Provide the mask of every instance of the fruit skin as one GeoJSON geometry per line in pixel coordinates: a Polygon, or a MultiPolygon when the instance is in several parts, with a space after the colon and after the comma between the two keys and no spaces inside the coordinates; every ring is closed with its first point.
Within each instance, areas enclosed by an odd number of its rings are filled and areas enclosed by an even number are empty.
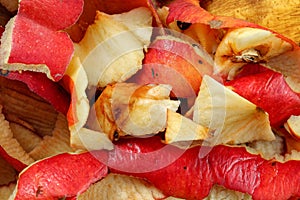
{"type": "Polygon", "coordinates": [[[238,0],[232,1],[212,0],[201,0],[201,6],[206,10],[216,15],[229,16],[246,20],[262,26],[267,27],[280,33],[287,36],[289,38],[293,39],[296,43],[300,43],[300,37],[298,28],[299,26],[298,16],[300,12],[299,5],[299,1],[287,1],[281,4],[281,0],[262,0],[258,1],[238,0]],[[292,15],[288,13],[295,13],[292,15]]]}
{"type": "Polygon", "coordinates": [[[196,148],[186,151],[186,153],[182,150],[170,145],[166,147],[157,136],[152,138],[142,139],[133,139],[129,141],[121,141],[116,145],[115,150],[109,153],[108,165],[111,171],[111,172],[125,174],[145,178],[164,193],[165,195],[188,199],[201,199],[208,195],[210,189],[213,185],[212,181],[212,173],[208,166],[203,162],[198,162],[199,151],[196,148]]]}
{"type": "Polygon", "coordinates": [[[201,7],[200,8],[200,4],[201,0],[175,0],[168,5],[169,9],[169,14],[167,18],[166,23],[168,24],[175,21],[179,21],[189,23],[202,23],[208,25],[214,29],[227,28],[242,27],[240,26],[246,27],[244,26],[253,27],[260,27],[257,25],[253,24],[253,23],[238,19],[235,19],[231,17],[219,16],[215,16],[211,14],[201,7]]]}
{"type": "Polygon", "coordinates": [[[291,115],[289,119],[288,119],[284,125],[284,127],[295,140],[299,140],[300,138],[300,134],[299,123],[300,117],[299,115],[295,116],[296,115],[291,115]]]}
{"type": "Polygon", "coordinates": [[[300,174],[299,169],[300,165],[300,161],[292,160],[283,163],[272,160],[266,160],[258,155],[251,154],[243,147],[232,147],[221,145],[212,147],[204,146],[198,146],[185,151],[172,146],[167,147],[161,143],[158,137],[143,139],[132,139],[128,141],[120,141],[113,151],[109,152],[109,156],[108,165],[111,172],[120,173],[145,178],[152,183],[166,195],[171,196],[188,199],[201,199],[207,196],[213,184],[219,184],[224,186],[229,189],[240,191],[252,195],[253,199],[265,199],[267,194],[268,199],[288,199],[294,196],[300,196],[299,180],[300,174]],[[153,171],[142,172],[143,170],[153,169],[153,171]]]}
{"type": "Polygon", "coordinates": [[[286,82],[283,75],[279,73],[265,68],[259,65],[248,65],[243,68],[241,73],[235,79],[231,81],[225,82],[225,85],[229,87],[234,91],[243,97],[247,99],[258,106],[268,113],[271,125],[272,126],[277,128],[283,124],[291,115],[300,115],[300,95],[291,90],[291,89],[286,82]]]}
{"type": "Polygon", "coordinates": [[[196,23],[208,25],[212,29],[223,29],[234,28],[249,27],[262,29],[270,31],[278,37],[293,44],[294,47],[297,47],[297,44],[290,39],[282,35],[263,26],[244,20],[226,16],[220,16],[209,13],[208,11],[201,7],[201,0],[174,0],[167,6],[169,9],[169,15],[167,16],[166,23],[169,24],[175,21],[177,21],[194,24],[196,23]]]}
{"type": "Polygon", "coordinates": [[[0,26],[0,35],[1,37],[5,29],[3,26],[0,26]]]}
{"type": "MultiPolygon", "coordinates": [[[[57,84],[48,79],[47,78],[44,74],[31,72],[25,72],[21,73],[17,72],[12,72],[0,70],[0,75],[5,77],[9,79],[21,81],[27,84],[28,88],[32,91],[40,96],[53,105],[56,110],[61,113],[66,114],[68,110],[68,108],[70,104],[70,98],[66,91],[61,87],[57,84]]],[[[0,26],[0,35],[1,37],[5,29],[4,28],[0,26]]]]}
{"type": "Polygon", "coordinates": [[[20,1],[17,15],[10,20],[6,26],[2,38],[0,51],[1,59],[1,68],[6,70],[15,71],[15,70],[22,71],[34,71],[46,73],[49,78],[55,81],[59,81],[63,76],[73,54],[74,50],[73,43],[67,33],[62,30],[74,24],[83,10],[83,0],[73,0],[66,2],[58,0],[49,0],[45,1],[37,0],[24,0],[20,1]],[[66,17],[61,17],[61,13],[68,14],[66,17]]]}
{"type": "Polygon", "coordinates": [[[47,101],[59,112],[60,112],[66,115],[69,108],[70,103],[70,99],[69,95],[59,84],[54,82],[47,78],[45,74],[36,72],[32,72],[28,71],[20,73],[18,72],[11,72],[7,71],[4,73],[5,72],[0,73],[3,76],[9,79],[14,80],[21,81],[25,83],[31,91],[35,93],[47,101]]]}
{"type": "Polygon", "coordinates": [[[5,159],[7,163],[8,163],[12,166],[13,166],[14,169],[19,172],[23,170],[23,169],[27,167],[27,165],[17,159],[14,158],[8,154],[2,146],[0,146],[0,156],[4,158],[2,159],[5,159]]]}
{"type": "Polygon", "coordinates": [[[213,75],[213,68],[211,64],[208,60],[209,56],[205,58],[196,53],[195,47],[188,43],[172,37],[163,37],[161,38],[157,38],[149,47],[145,55],[143,62],[143,68],[134,75],[129,81],[135,82],[139,84],[147,84],[151,83],[162,84],[170,84],[172,87],[172,95],[176,97],[189,98],[195,98],[199,90],[203,74],[213,75]]]}
{"type": "MultiPolygon", "coordinates": [[[[50,79],[57,81],[61,79],[64,74],[74,50],[73,44],[66,32],[62,32],[54,31],[35,22],[21,15],[18,15],[9,22],[10,26],[14,26],[11,34],[11,42],[8,38],[1,42],[1,56],[3,60],[1,61],[3,65],[16,65],[16,67],[12,66],[2,67],[10,71],[19,69],[42,72],[46,73],[50,79]],[[6,49],[9,43],[11,43],[11,49],[8,53],[6,49]]],[[[6,36],[6,30],[3,34],[4,39],[6,36]]]]}
{"type": "Polygon", "coordinates": [[[160,20],[157,15],[155,8],[155,1],[147,0],[134,0],[136,1],[128,0],[113,0],[109,1],[105,0],[84,0],[84,8],[82,13],[78,20],[74,25],[67,29],[67,31],[70,35],[73,41],[78,42],[82,39],[89,25],[93,24],[96,15],[96,11],[100,11],[105,13],[108,14],[119,14],[125,12],[127,12],[133,9],[140,7],[148,7],[152,12],[157,24],[160,24],[160,20]]]}
{"type": "MultiPolygon", "coordinates": [[[[175,0],[168,5],[169,9],[169,13],[167,17],[166,23],[170,26],[172,26],[172,23],[180,21],[182,23],[192,24],[197,24],[204,25],[209,27],[211,31],[223,31],[225,35],[227,32],[236,29],[248,27],[249,28],[259,29],[264,30],[270,32],[272,36],[290,45],[290,49],[280,54],[267,59],[266,61],[258,61],[262,64],[269,68],[282,73],[285,76],[288,83],[292,90],[299,93],[300,89],[299,84],[300,86],[300,70],[299,66],[300,60],[300,50],[299,46],[295,42],[288,38],[274,31],[256,24],[239,19],[233,18],[234,17],[218,16],[214,15],[205,10],[201,6],[201,1],[195,0],[175,0]]],[[[216,66],[216,69],[221,75],[224,80],[227,80],[229,75],[232,77],[232,75],[228,74],[228,71],[224,71],[223,66],[218,63],[216,66]]],[[[217,60],[221,56],[216,54],[214,59],[217,60]]]]}
{"type": "MultiPolygon", "coordinates": [[[[15,198],[16,200],[43,199],[55,199],[67,197],[73,197],[87,189],[89,185],[97,181],[106,176],[108,171],[107,167],[98,160],[95,156],[88,152],[78,154],[71,154],[65,153],[39,161],[31,165],[20,173],[15,198]]],[[[105,154],[99,152],[98,156],[105,156],[105,154]]]]}
{"type": "Polygon", "coordinates": [[[300,181],[300,161],[294,160],[290,160],[283,163],[273,160],[265,160],[259,155],[251,154],[243,147],[232,147],[223,145],[213,146],[196,146],[186,150],[177,148],[178,147],[163,144],[160,137],[156,136],[149,138],[143,138],[127,139],[116,141],[114,150],[108,151],[103,150],[73,154],[62,154],[42,160],[31,165],[20,174],[17,187],[16,199],[31,199],[37,196],[41,199],[54,199],[58,197],[73,197],[86,189],[91,184],[99,180],[109,172],[130,175],[137,177],[143,178],[149,181],[167,196],[171,196],[188,199],[202,199],[208,195],[213,185],[218,184],[227,188],[252,195],[253,199],[265,199],[267,195],[269,200],[288,199],[291,197],[300,197],[300,189],[299,185],[300,181]]]}
{"type": "Polygon", "coordinates": [[[34,21],[34,22],[50,29],[56,31],[62,30],[74,24],[78,19],[82,12],[84,4],[84,0],[70,0],[66,1],[56,0],[21,0],[19,3],[19,7],[18,14],[23,16],[34,21]]]}
{"type": "Polygon", "coordinates": [[[226,16],[220,16],[209,13],[209,12],[201,7],[201,0],[174,0],[168,5],[169,9],[169,13],[167,17],[166,22],[168,24],[178,21],[186,23],[195,24],[201,24],[209,26],[212,31],[219,29],[223,29],[226,31],[232,29],[245,27],[262,29],[269,31],[277,37],[291,44],[295,50],[298,56],[300,49],[298,45],[293,41],[285,36],[263,26],[244,20],[226,16]]]}

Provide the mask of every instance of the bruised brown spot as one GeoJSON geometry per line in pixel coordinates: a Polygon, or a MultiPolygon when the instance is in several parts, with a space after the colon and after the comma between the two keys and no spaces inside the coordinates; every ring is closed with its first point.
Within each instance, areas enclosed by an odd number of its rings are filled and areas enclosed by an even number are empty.
{"type": "Polygon", "coordinates": [[[42,186],[38,186],[36,193],[36,197],[38,198],[39,196],[43,194],[42,186]]]}
{"type": "Polygon", "coordinates": [[[257,111],[265,113],[265,110],[260,107],[256,107],[256,109],[257,111]]]}

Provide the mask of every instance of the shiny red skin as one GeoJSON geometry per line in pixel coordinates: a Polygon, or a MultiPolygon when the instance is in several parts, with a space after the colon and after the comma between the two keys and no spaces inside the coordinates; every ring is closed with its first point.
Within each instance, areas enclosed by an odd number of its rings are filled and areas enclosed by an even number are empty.
{"type": "MultiPolygon", "coordinates": [[[[278,73],[270,74],[272,72],[265,72],[266,77],[262,74],[258,75],[254,75],[248,78],[238,79],[228,83],[229,86],[233,86],[235,91],[244,97],[257,105],[269,113],[270,117],[271,125],[276,127],[282,125],[288,118],[292,114],[300,115],[300,107],[298,95],[289,88],[282,76],[278,73]]],[[[285,66],[284,62],[289,63],[293,63],[286,66],[293,65],[299,66],[299,62],[300,48],[295,42],[271,30],[253,23],[230,17],[216,16],[201,8],[199,0],[176,0],[169,4],[169,14],[167,18],[167,23],[178,21],[189,23],[197,23],[209,25],[213,29],[222,29],[248,27],[257,28],[267,30],[276,36],[287,42],[293,46],[293,50],[288,53],[283,54],[275,58],[275,62],[272,57],[268,62],[275,66],[280,62],[280,65],[285,66]]],[[[226,79],[226,76],[222,78],[226,79]]]]}
{"type": "MultiPolygon", "coordinates": [[[[12,47],[8,59],[8,64],[16,63],[39,65],[43,64],[47,66],[53,80],[58,81],[62,78],[65,72],[73,54],[74,50],[73,43],[66,32],[60,31],[55,31],[21,15],[17,15],[14,22],[14,26],[12,34],[12,47]]],[[[44,70],[39,70],[45,72],[44,70]]],[[[23,67],[26,69],[26,66],[23,67]]]]}
{"type": "Polygon", "coordinates": [[[266,111],[269,115],[270,122],[271,126],[277,128],[284,124],[288,118],[292,115],[300,115],[300,96],[291,89],[286,82],[283,75],[279,73],[261,67],[256,69],[257,71],[253,71],[253,66],[245,66],[243,70],[240,75],[231,81],[225,82],[225,85],[230,87],[234,91],[243,97],[247,99],[261,108],[266,111]]]}
{"type": "Polygon", "coordinates": [[[162,39],[156,39],[149,47],[146,53],[143,62],[143,68],[136,73],[129,81],[138,83],[139,84],[147,84],[151,83],[160,84],[168,84],[172,86],[172,95],[179,97],[188,98],[190,97],[195,98],[198,94],[203,74],[204,75],[213,75],[213,66],[207,62],[205,57],[201,57],[195,50],[190,44],[170,39],[162,39]]]}
{"type": "MultiPolygon", "coordinates": [[[[0,75],[5,77],[9,79],[21,81],[27,84],[28,88],[32,91],[40,96],[50,103],[57,111],[62,113],[66,115],[70,104],[70,99],[69,95],[62,87],[48,79],[44,74],[39,73],[29,72],[28,71],[21,73],[17,72],[1,71],[0,69],[0,75]]],[[[3,31],[4,33],[4,28],[0,25],[0,36],[2,36],[3,31]]]]}
{"type": "Polygon", "coordinates": [[[284,200],[294,197],[300,197],[300,161],[292,160],[283,163],[273,160],[265,160],[259,155],[251,154],[243,147],[233,147],[221,145],[211,147],[205,146],[197,146],[186,150],[162,143],[160,137],[154,137],[142,139],[126,139],[116,142],[114,150],[108,151],[95,151],[91,153],[71,154],[63,154],[45,159],[26,168],[21,174],[17,186],[18,188],[17,199],[32,199],[37,195],[42,199],[54,199],[58,197],[73,197],[87,189],[89,185],[99,180],[109,172],[124,174],[146,179],[159,189],[167,196],[172,196],[187,199],[202,199],[208,195],[213,185],[218,184],[230,189],[238,191],[252,195],[253,199],[284,200]]]}
{"type": "MultiPolygon", "coordinates": [[[[107,167],[103,164],[90,153],[86,152],[81,154],[70,154],[64,153],[35,163],[21,173],[19,178],[15,200],[47,199],[48,200],[69,197],[73,197],[84,191],[93,183],[106,176],[108,171],[107,167]]],[[[101,156],[106,154],[97,154],[101,156]]]]}
{"type": "Polygon", "coordinates": [[[74,52],[74,48],[73,43],[68,34],[63,30],[74,24],[78,19],[83,10],[84,0],[78,0],[62,1],[60,0],[22,0],[19,4],[19,8],[12,27],[12,31],[11,35],[12,41],[6,41],[8,44],[3,43],[3,45],[11,45],[11,50],[10,50],[7,62],[10,63],[19,63],[31,65],[38,65],[42,64],[46,65],[48,69],[41,69],[33,70],[29,67],[24,66],[24,71],[28,70],[44,72],[49,71],[49,78],[55,81],[59,81],[63,76],[72,57],[74,52]]]}
{"type": "Polygon", "coordinates": [[[152,183],[166,195],[189,199],[201,199],[207,196],[211,188],[215,183],[224,186],[229,189],[240,191],[252,195],[253,199],[270,199],[283,200],[295,196],[300,197],[300,161],[293,160],[283,163],[271,160],[266,160],[258,155],[251,154],[242,147],[232,147],[221,145],[212,147],[200,146],[189,149],[185,151],[171,146],[165,151],[159,151],[157,150],[165,147],[158,138],[146,139],[135,139],[128,141],[121,142],[116,146],[115,150],[109,153],[109,159],[108,164],[110,171],[145,178],[152,183]],[[169,165],[157,170],[144,173],[140,171],[165,162],[170,162],[169,165]],[[154,153],[147,158],[140,154],[153,151],[154,153]],[[142,173],[133,173],[134,170],[142,173]],[[177,156],[182,153],[182,156],[177,156]]]}
{"type": "Polygon", "coordinates": [[[19,4],[18,15],[21,15],[36,22],[36,23],[55,31],[63,30],[74,24],[78,19],[82,13],[84,4],[84,0],[70,0],[66,1],[58,0],[21,0],[19,4]]]}

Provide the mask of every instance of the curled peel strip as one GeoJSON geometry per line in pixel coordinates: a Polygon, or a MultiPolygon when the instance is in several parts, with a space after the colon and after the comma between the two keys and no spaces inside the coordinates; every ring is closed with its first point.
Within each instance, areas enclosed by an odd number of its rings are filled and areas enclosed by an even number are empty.
{"type": "MultiPolygon", "coordinates": [[[[116,44],[119,42],[123,43],[125,39],[132,35],[132,31],[130,32],[123,32],[108,39],[101,43],[92,50],[90,54],[87,55],[82,64],[85,70],[88,71],[87,75],[89,82],[89,93],[96,93],[96,86],[99,86],[99,80],[107,76],[106,72],[110,69],[110,64],[121,58],[124,56],[136,51],[142,51],[144,47],[139,45],[125,45],[117,51],[118,53],[112,55],[108,55],[109,52],[104,49],[111,48],[113,43],[116,48],[117,48],[116,44]],[[105,59],[103,61],[102,59],[104,55],[105,59]]],[[[165,145],[152,152],[144,152],[138,151],[130,156],[137,156],[139,159],[144,161],[142,165],[131,168],[131,166],[113,166],[122,171],[134,172],[148,172],[163,168],[172,163],[182,155],[184,151],[175,152],[171,158],[164,159],[164,162],[155,163],[155,158],[160,155],[164,155],[164,153],[175,149],[170,145],[165,145]]],[[[200,45],[187,36],[171,30],[167,30],[173,38],[178,38],[178,41],[183,41],[191,46],[207,63],[212,64],[213,62],[210,56],[201,49],[200,45]]],[[[190,63],[196,63],[190,56],[186,54],[180,49],[177,51],[171,48],[166,50],[184,59],[190,63]]],[[[81,139],[86,149],[94,150],[96,140],[88,140],[85,138],[81,138],[81,139]]],[[[224,118],[224,113],[215,114],[212,110],[212,121],[219,121],[221,125],[224,118]]],[[[129,118],[137,128],[142,130],[146,127],[140,127],[141,125],[135,123],[130,118],[129,109],[129,102],[125,111],[129,117],[129,118]]],[[[188,149],[191,145],[193,140],[185,142],[181,147],[183,149],[188,149]]],[[[169,67],[169,70],[178,75],[178,79],[182,78],[183,80],[187,78],[183,76],[175,70],[169,67]]],[[[202,152],[200,148],[199,156],[202,157],[209,153],[208,148],[207,148],[202,152]]],[[[149,32],[149,28],[144,29],[139,29],[135,31],[139,32],[149,32]]],[[[130,75],[123,75],[120,77],[130,77],[133,71],[129,71],[130,75]]],[[[148,110],[157,110],[156,104],[148,110]]],[[[114,110],[115,105],[112,101],[111,109],[114,110]]],[[[191,85],[187,85],[188,89],[194,90],[191,85]]],[[[217,100],[212,98],[212,104],[215,104],[217,100]]],[[[119,113],[113,113],[116,120],[119,113]]],[[[104,160],[101,161],[109,166],[109,163],[104,160]]],[[[127,94],[127,98],[130,98],[131,94],[127,94]]],[[[89,120],[97,121],[98,120],[89,118],[89,120]]],[[[136,92],[134,88],[131,92],[132,93],[136,92]]],[[[151,137],[149,136],[136,136],[139,137],[151,137]]],[[[195,99],[197,94],[193,93],[195,99]]],[[[184,126],[178,129],[183,130],[184,126]]],[[[120,82],[125,81],[120,78],[120,82]]],[[[96,102],[90,102],[91,105],[96,102]]],[[[127,99],[128,103],[131,99],[127,99]]],[[[167,39],[169,37],[163,36],[167,39]]],[[[167,65],[162,67],[168,67],[167,65]]],[[[210,92],[214,94],[214,91],[210,92]]],[[[136,67],[140,68],[141,66],[136,67]]]]}

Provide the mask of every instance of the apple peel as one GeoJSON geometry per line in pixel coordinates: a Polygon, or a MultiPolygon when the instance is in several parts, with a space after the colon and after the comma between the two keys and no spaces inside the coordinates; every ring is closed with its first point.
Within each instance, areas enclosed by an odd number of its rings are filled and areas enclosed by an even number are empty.
{"type": "Polygon", "coordinates": [[[140,85],[133,83],[118,83],[113,85],[108,85],[101,94],[95,103],[95,113],[100,127],[103,132],[107,134],[110,140],[118,140],[120,136],[124,136],[128,135],[135,136],[139,136],[156,134],[164,130],[165,130],[167,121],[167,110],[169,109],[175,111],[179,108],[180,101],[171,100],[169,96],[171,89],[169,85],[160,84],[158,85],[153,84],[145,85],[140,85]]]}
{"type": "Polygon", "coordinates": [[[168,109],[167,112],[167,126],[165,132],[165,143],[168,144],[179,142],[185,142],[189,141],[191,142],[197,140],[203,140],[208,139],[213,134],[209,132],[208,128],[203,126],[180,114],[175,112],[168,109]]]}
{"type": "Polygon", "coordinates": [[[0,156],[0,188],[3,186],[8,185],[11,183],[14,183],[16,180],[17,173],[15,169],[8,163],[7,163],[5,159],[4,159],[0,156]]]}
{"type": "Polygon", "coordinates": [[[286,36],[291,39],[297,43],[300,42],[298,27],[299,25],[297,15],[293,15],[288,13],[299,13],[300,11],[298,6],[298,2],[294,1],[288,1],[283,4],[282,5],[280,0],[265,0],[254,2],[255,1],[250,2],[247,0],[242,0],[226,1],[214,0],[212,1],[202,0],[201,5],[204,9],[211,13],[215,15],[224,16],[230,16],[253,22],[254,23],[266,27],[286,36]],[[265,17],[260,17],[263,15],[265,17]]]}
{"type": "Polygon", "coordinates": [[[57,118],[57,120],[51,136],[44,136],[42,140],[35,148],[30,151],[28,151],[30,156],[34,159],[37,160],[56,155],[61,153],[70,152],[74,152],[74,149],[70,147],[70,134],[65,116],[61,114],[59,114],[57,118]]]}
{"type": "Polygon", "coordinates": [[[72,136],[70,139],[71,147],[78,149],[91,151],[98,150],[102,149],[111,150],[115,147],[114,146],[113,144],[106,134],[99,130],[96,131],[92,129],[86,128],[82,128],[77,132],[72,134],[72,136]]]}
{"type": "Polygon", "coordinates": [[[295,93],[289,86],[286,82],[283,75],[279,73],[265,68],[261,66],[256,66],[257,70],[260,70],[260,72],[249,74],[250,70],[252,70],[255,66],[245,66],[241,72],[240,76],[231,81],[225,82],[225,85],[243,97],[247,99],[261,108],[268,113],[270,121],[271,126],[277,128],[284,124],[288,118],[292,115],[300,115],[300,99],[299,94],[295,93]]]}
{"type": "Polygon", "coordinates": [[[200,5],[198,0],[176,0],[168,5],[169,9],[169,13],[167,19],[167,24],[173,23],[178,21],[182,23],[197,24],[203,24],[209,26],[211,30],[217,30],[221,29],[225,31],[224,36],[216,50],[215,61],[216,59],[216,73],[220,73],[224,79],[232,79],[236,73],[235,65],[224,65],[224,63],[219,61],[224,59],[228,62],[232,63],[236,62],[236,58],[232,61],[228,57],[236,54],[240,57],[242,61],[236,65],[243,63],[246,64],[250,62],[257,62],[262,64],[269,68],[279,72],[286,76],[286,79],[290,87],[296,92],[300,92],[300,78],[300,48],[296,43],[282,35],[271,30],[253,23],[231,17],[221,16],[216,16],[203,9],[200,5]],[[256,34],[249,34],[247,38],[251,37],[256,43],[260,42],[257,46],[252,46],[253,40],[241,52],[234,52],[235,45],[240,45],[238,41],[242,34],[237,34],[238,37],[232,37],[232,41],[227,41],[228,37],[234,32],[239,32],[239,29],[244,30],[246,29],[251,30],[255,30],[256,34]],[[264,43],[264,39],[260,41],[262,34],[260,33],[267,33],[271,36],[267,40],[268,43],[264,43]],[[265,51],[270,54],[265,60],[256,59],[260,54],[264,55],[265,51]],[[256,35],[259,34],[258,40],[256,42],[255,40],[256,35]],[[229,69],[234,69],[230,75],[228,67],[229,69]],[[275,43],[276,49],[272,49],[274,44],[275,43]],[[226,54],[230,51],[234,53],[226,54]],[[232,49],[227,52],[226,49],[232,49]],[[271,52],[267,52],[269,48],[271,52]],[[277,40],[280,42],[273,42],[277,40]],[[272,37],[272,40],[268,40],[272,37]],[[276,45],[282,43],[278,46],[276,45]]]}
{"type": "Polygon", "coordinates": [[[165,195],[188,199],[202,199],[208,196],[214,185],[217,184],[231,190],[237,191],[251,195],[253,199],[264,199],[267,192],[269,199],[288,199],[292,197],[300,196],[299,183],[299,173],[300,161],[287,158],[284,162],[280,162],[273,159],[267,160],[256,154],[249,153],[245,147],[233,147],[221,145],[213,146],[197,146],[187,149],[180,149],[174,146],[161,143],[161,138],[156,136],[149,138],[138,138],[121,140],[115,143],[115,148],[110,151],[102,151],[85,152],[77,154],[62,154],[42,160],[33,164],[24,170],[20,175],[15,193],[17,199],[34,198],[37,194],[40,198],[71,197],[80,194],[88,188],[88,186],[106,176],[109,168],[110,173],[129,175],[147,180],[165,195]],[[61,178],[62,173],[69,175],[61,178]],[[74,170],[70,170],[71,165],[74,170]],[[85,174],[83,179],[81,174],[85,174]],[[103,163],[107,164],[108,168],[103,163]],[[51,184],[46,186],[47,183],[51,184]]]}
{"type": "Polygon", "coordinates": [[[300,48],[290,41],[288,41],[272,32],[267,30],[246,27],[244,28],[240,28],[229,31],[224,37],[218,47],[215,55],[216,69],[225,79],[232,80],[243,66],[248,63],[259,63],[268,68],[281,73],[287,77],[288,83],[292,89],[298,93],[300,69],[299,65],[300,61],[299,57],[300,53],[300,48]]]}
{"type": "Polygon", "coordinates": [[[117,174],[110,173],[102,180],[94,184],[85,192],[81,194],[77,197],[78,200],[99,199],[105,199],[110,200],[117,199],[121,200],[134,199],[163,199],[166,197],[161,192],[150,183],[145,180],[139,178],[128,176],[117,174]]]}
{"type": "Polygon", "coordinates": [[[155,11],[153,5],[152,7],[152,2],[148,2],[151,0],[148,0],[126,1],[126,3],[123,2],[123,0],[116,0],[110,1],[102,0],[99,0],[95,1],[85,1],[84,8],[82,13],[77,22],[67,30],[71,37],[74,42],[79,42],[83,37],[89,25],[93,23],[96,13],[96,11],[101,11],[111,15],[116,14],[118,14],[130,11],[136,8],[143,7],[149,7],[149,8],[153,13],[153,15],[155,15],[155,11]]]}
{"type": "MultiPolygon", "coordinates": [[[[89,100],[86,93],[86,90],[88,86],[88,80],[87,75],[78,56],[73,56],[72,60],[62,81],[65,88],[71,95],[71,100],[69,109],[67,115],[68,126],[70,131],[70,147],[75,148],[86,150],[105,149],[112,149],[113,145],[106,135],[101,130],[97,130],[97,131],[86,128],[86,123],[91,123],[91,119],[89,119],[89,115],[91,117],[89,100]]],[[[96,119],[96,117],[93,118],[96,119]]]]}
{"type": "Polygon", "coordinates": [[[67,115],[68,123],[71,133],[79,130],[83,127],[87,120],[90,107],[89,105],[89,101],[87,97],[86,90],[88,85],[88,81],[86,73],[78,56],[74,56],[71,61],[64,77],[62,81],[64,87],[71,95],[71,100],[69,109],[67,115]]]}
{"type": "Polygon", "coordinates": [[[16,184],[15,183],[11,183],[11,184],[5,186],[1,186],[0,189],[0,194],[1,198],[5,199],[9,199],[14,190],[16,186],[16,184]]]}
{"type": "Polygon", "coordinates": [[[244,147],[234,147],[219,145],[211,147],[207,146],[197,146],[189,149],[181,150],[173,146],[169,145],[168,150],[163,150],[166,146],[160,142],[160,137],[155,137],[144,139],[130,139],[126,141],[119,141],[114,150],[109,153],[109,160],[108,165],[112,173],[119,173],[144,178],[149,181],[166,195],[187,199],[201,199],[206,198],[215,183],[229,189],[246,193],[251,195],[253,199],[265,199],[265,194],[268,194],[268,199],[288,199],[292,197],[300,196],[299,183],[299,174],[300,160],[289,160],[284,162],[280,162],[275,160],[265,160],[259,155],[249,153],[244,147]],[[150,162],[152,169],[158,169],[148,172],[142,172],[150,162]],[[158,167],[167,161],[173,161],[161,169],[158,167]],[[147,156],[147,163],[144,162],[147,156]],[[179,153],[182,156],[178,157],[179,153]]]}
{"type": "Polygon", "coordinates": [[[110,15],[98,11],[93,24],[89,26],[82,40],[77,44],[75,54],[80,57],[80,59],[88,77],[89,87],[98,87],[102,88],[109,84],[125,81],[142,68],[142,61],[144,57],[144,47],[150,43],[150,39],[152,32],[152,16],[150,11],[146,8],[137,8],[129,12],[116,15],[110,15]],[[100,60],[103,62],[98,62],[100,60]]]}
{"type": "Polygon", "coordinates": [[[3,112],[5,113],[7,120],[13,122],[18,123],[40,135],[41,137],[47,135],[51,135],[51,134],[56,122],[58,113],[50,104],[33,92],[30,91],[26,85],[22,82],[11,80],[6,78],[0,77],[0,100],[3,107],[3,112]]]}
{"type": "Polygon", "coordinates": [[[292,136],[298,140],[300,139],[300,126],[299,128],[300,120],[300,115],[291,115],[288,119],[284,125],[285,128],[291,135],[292,136]]]}
{"type": "Polygon", "coordinates": [[[63,30],[68,27],[74,24],[78,19],[81,14],[83,9],[84,1],[82,0],[71,0],[67,1],[55,0],[21,0],[19,3],[18,15],[21,15],[36,22],[36,23],[55,31],[63,30]],[[63,17],[61,16],[63,12],[63,17]]]}
{"type": "Polygon", "coordinates": [[[13,166],[16,170],[20,171],[25,167],[30,164],[34,162],[34,159],[29,156],[25,151],[23,148],[15,138],[13,138],[13,134],[9,126],[9,122],[5,120],[5,118],[3,114],[2,113],[2,106],[0,105],[0,120],[1,125],[0,127],[2,127],[0,136],[0,153],[5,160],[13,166]]]}
{"type": "Polygon", "coordinates": [[[250,142],[257,140],[263,140],[270,141],[276,139],[270,125],[269,116],[267,113],[257,106],[210,77],[205,75],[202,81],[200,91],[196,99],[194,107],[193,120],[198,123],[214,131],[214,137],[209,141],[213,144],[238,144],[250,142]]]}
{"type": "MultiPolygon", "coordinates": [[[[33,199],[37,198],[42,199],[51,199],[73,197],[83,192],[93,183],[99,180],[107,175],[107,167],[89,152],[78,154],[72,154],[64,153],[42,160],[36,162],[29,166],[19,174],[19,178],[14,194],[14,199],[33,199]]],[[[106,154],[98,154],[98,156],[105,155],[106,154]]]]}
{"type": "Polygon", "coordinates": [[[10,120],[9,124],[11,129],[13,133],[13,137],[17,140],[26,152],[29,152],[35,148],[42,140],[42,138],[33,131],[22,125],[14,122],[12,122],[10,120]]]}
{"type": "Polygon", "coordinates": [[[0,0],[1,5],[5,7],[8,11],[12,13],[17,11],[18,7],[18,0],[0,0]]]}
{"type": "Polygon", "coordinates": [[[41,73],[26,71],[21,73],[12,71],[7,71],[6,73],[2,75],[4,77],[11,80],[16,80],[25,83],[30,90],[48,102],[54,107],[56,111],[66,114],[68,110],[70,103],[70,98],[68,93],[58,84],[48,79],[45,75],[46,74],[41,73]]]}
{"type": "Polygon", "coordinates": [[[151,83],[156,84],[170,84],[172,87],[172,96],[184,98],[195,98],[195,97],[199,90],[203,74],[213,75],[213,62],[210,56],[190,38],[186,37],[182,39],[178,37],[169,35],[158,37],[151,43],[145,55],[145,59],[143,61],[143,68],[128,81],[140,84],[147,84],[151,83]],[[170,78],[174,78],[171,81],[170,78]]]}
{"type": "Polygon", "coordinates": [[[187,23],[199,23],[208,25],[213,29],[229,28],[244,26],[259,26],[249,22],[238,19],[234,19],[231,17],[219,16],[215,16],[211,14],[201,7],[200,6],[200,1],[198,0],[175,0],[168,5],[169,11],[169,15],[167,16],[166,23],[169,24],[175,21],[179,21],[187,23]]]}
{"type": "Polygon", "coordinates": [[[83,7],[83,0],[73,0],[67,3],[67,2],[57,0],[51,1],[34,0],[34,1],[27,0],[20,1],[17,15],[11,19],[7,24],[1,39],[0,53],[1,57],[0,61],[1,65],[1,69],[12,71],[32,71],[45,73],[50,80],[58,81],[62,78],[74,52],[73,43],[66,32],[59,31],[75,23],[82,11],[83,7]],[[61,18],[61,9],[65,9],[63,13],[68,12],[70,18],[61,18]],[[53,10],[49,10],[49,8],[53,8],[53,10]]]}

